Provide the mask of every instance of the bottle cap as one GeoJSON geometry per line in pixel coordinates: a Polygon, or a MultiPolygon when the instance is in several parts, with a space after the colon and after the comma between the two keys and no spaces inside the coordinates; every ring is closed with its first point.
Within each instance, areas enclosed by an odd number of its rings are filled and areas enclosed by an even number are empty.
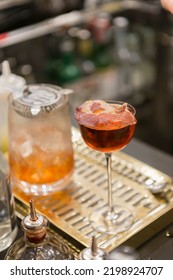
{"type": "Polygon", "coordinates": [[[11,72],[10,66],[8,61],[6,60],[2,62],[2,74],[0,77],[0,93],[6,91],[14,94],[15,95],[19,96],[23,87],[26,83],[25,79],[22,77],[12,73],[11,72]]]}
{"type": "Polygon", "coordinates": [[[37,214],[35,208],[33,200],[30,200],[30,214],[24,218],[21,224],[26,236],[29,240],[30,241],[34,243],[39,243],[45,238],[47,229],[48,220],[43,216],[39,214],[37,214]]]}
{"type": "Polygon", "coordinates": [[[91,248],[86,248],[80,252],[79,257],[82,260],[102,260],[106,259],[107,254],[103,249],[99,248],[98,248],[95,236],[94,237],[93,235],[92,240],[91,248]]]}
{"type": "Polygon", "coordinates": [[[113,19],[113,25],[117,27],[118,28],[127,28],[129,24],[129,21],[126,17],[120,16],[116,17],[113,19]]]}
{"type": "Polygon", "coordinates": [[[110,19],[111,21],[110,14],[106,12],[101,12],[90,22],[89,27],[90,25],[89,30],[91,27],[91,32],[93,33],[94,37],[98,42],[102,42],[108,39],[110,39],[110,28],[111,26],[110,19]]]}

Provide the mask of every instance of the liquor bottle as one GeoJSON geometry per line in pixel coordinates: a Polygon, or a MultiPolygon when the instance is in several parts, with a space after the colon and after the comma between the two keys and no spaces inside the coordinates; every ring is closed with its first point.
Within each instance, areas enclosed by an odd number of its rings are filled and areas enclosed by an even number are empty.
{"type": "Polygon", "coordinates": [[[162,150],[172,155],[173,155],[173,125],[172,127],[173,112],[172,107],[173,109],[173,66],[172,62],[173,56],[173,45],[172,41],[173,35],[173,21],[172,14],[163,10],[159,18],[159,24],[158,26],[159,32],[157,32],[157,48],[156,71],[156,78],[155,89],[153,98],[152,117],[150,121],[152,120],[152,129],[151,133],[148,133],[148,142],[153,145],[162,150]]]}
{"type": "Polygon", "coordinates": [[[70,37],[69,34],[66,34],[62,40],[59,45],[60,55],[60,59],[56,74],[57,74],[57,83],[61,85],[73,82],[80,78],[82,76],[82,72],[77,62],[76,56],[75,53],[75,44],[73,40],[74,39],[70,37]]]}
{"type": "Polygon", "coordinates": [[[93,61],[97,69],[101,69],[110,66],[112,63],[112,53],[110,50],[111,30],[111,21],[110,14],[106,13],[107,12],[102,12],[97,15],[88,25],[91,31],[93,38],[95,47],[94,45],[93,61]]]}
{"type": "Polygon", "coordinates": [[[97,242],[95,236],[93,236],[92,239],[91,247],[88,247],[82,250],[79,255],[79,259],[82,260],[103,260],[107,258],[107,254],[103,249],[99,248],[98,249],[97,242]]]}
{"type": "Polygon", "coordinates": [[[141,46],[141,42],[138,33],[133,32],[129,32],[128,37],[128,46],[130,58],[131,66],[131,72],[130,77],[132,88],[133,93],[133,97],[131,102],[136,106],[139,106],[145,103],[151,98],[152,90],[154,84],[155,78],[155,67],[153,62],[152,59],[147,56],[142,52],[143,46],[141,46]]]}
{"type": "Polygon", "coordinates": [[[129,21],[126,17],[118,16],[113,19],[113,25],[112,30],[113,28],[114,51],[113,49],[114,55],[114,59],[116,66],[117,71],[116,72],[117,89],[118,98],[122,98],[120,99],[127,98],[131,93],[131,66],[130,55],[128,47],[128,41],[129,25],[129,21]]]}
{"type": "Polygon", "coordinates": [[[146,57],[142,51],[142,42],[141,37],[138,32],[132,31],[129,20],[124,17],[116,17],[113,21],[113,25],[115,45],[115,59],[117,66],[117,70],[119,95],[122,99],[126,100],[135,106],[139,106],[145,103],[149,97],[150,93],[150,89],[153,83],[155,75],[154,70],[153,63],[146,57]]]}
{"type": "Polygon", "coordinates": [[[59,47],[61,43],[61,42],[64,38],[66,31],[62,29],[60,29],[56,32],[55,32],[48,37],[47,46],[47,54],[48,52],[47,58],[44,69],[46,77],[50,81],[53,83],[57,80],[57,71],[59,71],[60,64],[61,60],[59,47]]]}
{"type": "Polygon", "coordinates": [[[93,74],[95,71],[95,66],[93,61],[92,58],[94,46],[91,33],[90,30],[83,28],[82,28],[78,30],[77,35],[77,50],[80,61],[80,66],[82,70],[84,76],[87,75],[93,74]]]}
{"type": "Polygon", "coordinates": [[[52,234],[47,232],[48,221],[43,215],[37,214],[34,206],[33,199],[30,202],[30,214],[24,218],[21,224],[22,228],[24,231],[24,236],[16,241],[9,249],[5,257],[6,260],[69,260],[74,259],[72,254],[67,245],[62,242],[58,237],[56,237],[52,234]]]}

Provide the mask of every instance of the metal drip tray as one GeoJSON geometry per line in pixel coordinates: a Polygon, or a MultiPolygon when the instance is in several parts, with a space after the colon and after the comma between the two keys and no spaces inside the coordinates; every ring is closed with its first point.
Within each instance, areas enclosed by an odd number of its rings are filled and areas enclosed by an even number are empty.
{"type": "MultiPolygon", "coordinates": [[[[95,234],[99,246],[103,248],[108,252],[123,243],[172,209],[173,203],[173,189],[172,178],[157,170],[121,152],[114,153],[112,158],[113,162],[113,172],[112,176],[113,186],[113,199],[115,203],[123,204],[132,209],[134,216],[134,225],[127,231],[117,235],[110,235],[103,233],[94,232],[89,221],[89,216],[95,209],[104,208],[107,203],[107,180],[104,154],[95,151],[86,146],[81,138],[78,130],[73,128],[73,140],[75,155],[75,170],[73,179],[66,189],[47,196],[39,197],[34,198],[37,211],[45,215],[56,228],[59,229],[70,237],[70,240],[74,240],[85,246],[91,246],[91,237],[95,234]],[[152,194],[149,190],[151,186],[159,187],[163,188],[162,193],[157,196],[152,194]]],[[[28,205],[30,197],[23,193],[19,188],[14,187],[14,197],[24,205],[28,205]]]]}

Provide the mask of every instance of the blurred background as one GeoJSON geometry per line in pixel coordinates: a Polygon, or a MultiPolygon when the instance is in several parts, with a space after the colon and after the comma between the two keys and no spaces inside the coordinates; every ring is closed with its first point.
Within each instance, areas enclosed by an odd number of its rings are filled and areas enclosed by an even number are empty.
{"type": "Polygon", "coordinates": [[[2,62],[8,59],[12,72],[25,78],[28,83],[47,83],[56,84],[63,87],[74,89],[74,94],[69,97],[72,122],[76,126],[73,116],[74,108],[87,99],[117,99],[129,102],[136,107],[138,123],[136,128],[135,137],[170,154],[173,154],[173,78],[173,16],[162,8],[159,0],[123,0],[118,1],[99,0],[0,0],[0,71],[2,71],[2,62]]]}

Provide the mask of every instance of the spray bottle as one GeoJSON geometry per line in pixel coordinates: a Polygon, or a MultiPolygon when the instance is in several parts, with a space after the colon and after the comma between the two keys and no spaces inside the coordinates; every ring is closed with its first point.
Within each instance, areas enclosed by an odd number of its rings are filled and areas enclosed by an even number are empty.
{"type": "Polygon", "coordinates": [[[23,87],[26,83],[25,79],[24,78],[11,73],[10,67],[8,61],[4,61],[2,64],[2,74],[0,77],[0,149],[3,153],[7,152],[8,148],[8,98],[9,94],[13,94],[17,96],[18,95],[22,92],[23,87]]]}

